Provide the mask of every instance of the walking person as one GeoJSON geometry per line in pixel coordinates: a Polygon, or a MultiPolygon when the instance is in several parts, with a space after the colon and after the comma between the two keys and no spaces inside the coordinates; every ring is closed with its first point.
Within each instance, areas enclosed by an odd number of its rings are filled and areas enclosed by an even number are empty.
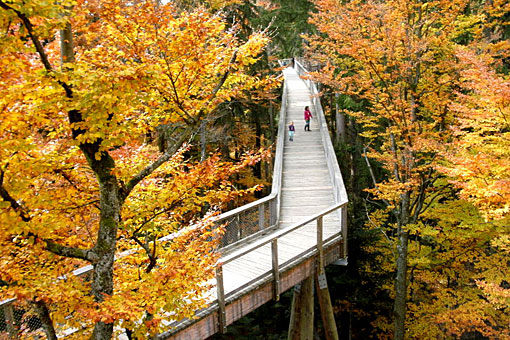
{"type": "Polygon", "coordinates": [[[295,131],[295,127],[293,121],[291,121],[289,125],[289,140],[292,141],[293,141],[293,139],[295,131]]]}
{"type": "Polygon", "coordinates": [[[304,115],[305,125],[304,130],[307,131],[311,131],[310,128],[310,121],[313,117],[309,108],[309,106],[306,106],[304,110],[304,115]]]}

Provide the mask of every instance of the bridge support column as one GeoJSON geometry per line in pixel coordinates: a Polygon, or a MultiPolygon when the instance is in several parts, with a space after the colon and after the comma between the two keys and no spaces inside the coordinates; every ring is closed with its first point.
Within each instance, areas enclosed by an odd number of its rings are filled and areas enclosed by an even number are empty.
{"type": "Polygon", "coordinates": [[[302,282],[302,283],[296,286],[294,290],[291,311],[291,315],[288,334],[288,340],[313,340],[314,320],[314,296],[313,289],[314,275],[311,275],[302,282]]]}
{"type": "Polygon", "coordinates": [[[295,286],[294,291],[291,309],[291,314],[288,335],[288,340],[312,340],[314,328],[314,288],[313,284],[315,280],[315,286],[320,307],[322,321],[326,340],[339,340],[339,337],[334,316],[331,300],[324,270],[312,275],[304,280],[301,284],[295,286]]]}
{"type": "Polygon", "coordinates": [[[316,276],[316,287],[317,295],[320,307],[321,314],[326,340],[339,340],[339,337],[334,316],[334,314],[326,279],[326,275],[323,268],[321,273],[316,276]]]}

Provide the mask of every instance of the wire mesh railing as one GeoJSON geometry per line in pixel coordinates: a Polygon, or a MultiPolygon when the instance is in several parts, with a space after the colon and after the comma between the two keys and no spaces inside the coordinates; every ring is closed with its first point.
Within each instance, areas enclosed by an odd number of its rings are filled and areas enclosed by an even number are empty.
{"type": "Polygon", "coordinates": [[[225,224],[225,232],[220,244],[220,248],[225,252],[239,242],[248,238],[257,236],[265,232],[276,225],[279,219],[280,203],[280,194],[282,179],[283,151],[285,134],[285,118],[287,107],[287,86],[284,81],[282,97],[282,102],[280,110],[276,148],[274,159],[274,163],[272,185],[272,192],[266,197],[220,215],[217,222],[225,224]]]}
{"type": "Polygon", "coordinates": [[[14,299],[10,299],[1,302],[2,306],[0,309],[0,340],[15,339],[47,339],[42,329],[42,325],[35,311],[29,305],[21,303],[14,299]]]}

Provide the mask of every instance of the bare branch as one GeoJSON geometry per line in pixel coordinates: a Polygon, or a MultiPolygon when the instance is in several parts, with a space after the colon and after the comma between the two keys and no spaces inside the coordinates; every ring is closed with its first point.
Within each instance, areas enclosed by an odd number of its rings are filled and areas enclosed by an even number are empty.
{"type": "MultiPolygon", "coordinates": [[[[215,98],[217,94],[228,78],[230,74],[230,68],[228,68],[221,78],[216,86],[213,90],[210,98],[209,101],[204,107],[207,107],[211,101],[215,98]]],[[[236,50],[232,56],[230,62],[229,60],[229,65],[233,64],[236,60],[238,51],[236,50]]],[[[204,108],[202,108],[199,113],[199,119],[204,113],[204,108]]]]}
{"type": "MultiPolygon", "coordinates": [[[[366,152],[368,146],[365,146],[363,150],[363,156],[367,165],[374,187],[380,192],[379,188],[378,187],[372,167],[367,155],[366,152]]],[[[388,206],[392,205],[387,201],[388,200],[383,199],[381,200],[388,206]]]]}
{"type": "Polygon", "coordinates": [[[391,247],[392,252],[394,257],[396,257],[396,255],[394,247],[394,242],[391,240],[383,229],[375,224],[371,219],[368,213],[368,210],[365,202],[365,211],[367,218],[367,219],[372,226],[376,229],[380,231],[385,237],[387,241],[391,247]]]}

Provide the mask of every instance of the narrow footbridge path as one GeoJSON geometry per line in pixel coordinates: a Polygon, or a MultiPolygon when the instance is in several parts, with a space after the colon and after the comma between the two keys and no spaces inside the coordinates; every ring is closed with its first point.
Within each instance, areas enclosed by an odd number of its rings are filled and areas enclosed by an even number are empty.
{"type": "Polygon", "coordinates": [[[223,243],[222,256],[218,265],[215,287],[210,296],[211,306],[196,313],[197,319],[169,323],[170,330],[160,335],[159,339],[175,339],[200,340],[225,331],[227,326],[270,300],[279,298],[280,294],[297,284],[320,268],[334,262],[347,264],[346,234],[346,209],[347,197],[322,110],[319,99],[314,95],[318,91],[313,83],[300,77],[305,71],[297,61],[295,68],[288,67],[284,70],[285,82],[279,123],[278,138],[273,178],[272,194],[267,197],[219,216],[222,222],[228,225],[223,243]],[[303,110],[305,106],[310,106],[313,116],[310,132],[304,130],[303,110]],[[296,131],[293,142],[288,139],[287,126],[292,120],[295,124],[296,131]]]}

